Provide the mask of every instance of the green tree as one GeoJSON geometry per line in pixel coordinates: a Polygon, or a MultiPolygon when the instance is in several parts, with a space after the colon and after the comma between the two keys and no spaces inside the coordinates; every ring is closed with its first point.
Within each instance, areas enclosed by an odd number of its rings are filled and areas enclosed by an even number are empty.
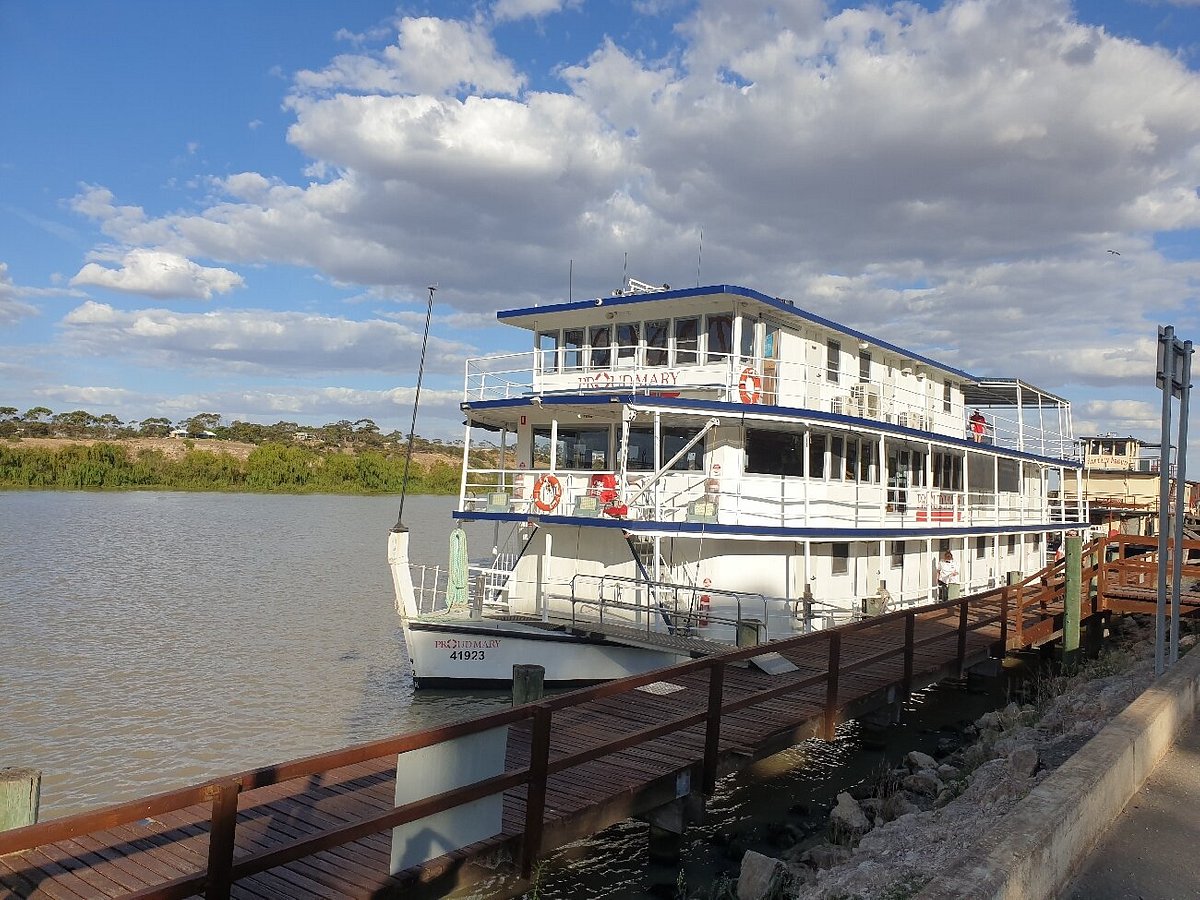
{"type": "Polygon", "coordinates": [[[149,437],[164,437],[168,436],[171,430],[171,420],[164,417],[153,417],[144,419],[139,424],[140,433],[149,437]]]}
{"type": "Polygon", "coordinates": [[[220,413],[213,413],[199,413],[186,420],[186,427],[188,434],[194,436],[199,435],[206,431],[213,431],[218,427],[221,417],[220,413]]]}

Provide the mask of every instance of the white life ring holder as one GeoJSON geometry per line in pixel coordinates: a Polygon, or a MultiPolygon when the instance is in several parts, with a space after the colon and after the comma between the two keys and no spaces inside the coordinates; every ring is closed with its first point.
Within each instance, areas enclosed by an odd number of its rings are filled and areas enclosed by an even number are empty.
{"type": "Polygon", "coordinates": [[[742,372],[738,383],[741,401],[747,404],[758,404],[762,397],[761,391],[762,381],[760,376],[751,368],[747,367],[742,372]]]}
{"type": "Polygon", "coordinates": [[[543,512],[551,512],[557,508],[562,496],[562,486],[558,478],[552,474],[543,474],[538,477],[533,488],[533,497],[534,505],[543,512]]]}

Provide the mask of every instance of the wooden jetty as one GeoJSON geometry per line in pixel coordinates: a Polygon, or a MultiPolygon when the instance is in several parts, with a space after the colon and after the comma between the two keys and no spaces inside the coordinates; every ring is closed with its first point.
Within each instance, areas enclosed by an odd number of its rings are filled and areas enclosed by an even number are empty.
{"type": "MultiPolygon", "coordinates": [[[[538,858],[558,847],[634,816],[647,815],[711,792],[718,777],[814,735],[830,739],[838,722],[900,701],[906,693],[1010,651],[1043,645],[1061,635],[1066,601],[1062,563],[1041,573],[970,597],[900,611],[765,645],[737,649],[462,722],[225,777],[201,785],[0,833],[0,896],[56,898],[237,898],[437,896],[488,872],[478,862],[508,858],[527,876],[538,858]],[[405,754],[502,727],[509,729],[501,774],[396,806],[397,769],[405,776],[405,754]],[[390,874],[391,828],[497,794],[503,798],[500,833],[396,874],[390,874]]],[[[1153,611],[1156,573],[1152,539],[1121,536],[1082,548],[1080,618],[1096,626],[1114,612],[1153,611]]],[[[1200,565],[1184,566],[1183,614],[1200,611],[1200,565]]],[[[1187,542],[1184,549],[1200,555],[1200,542],[1187,542]]]]}

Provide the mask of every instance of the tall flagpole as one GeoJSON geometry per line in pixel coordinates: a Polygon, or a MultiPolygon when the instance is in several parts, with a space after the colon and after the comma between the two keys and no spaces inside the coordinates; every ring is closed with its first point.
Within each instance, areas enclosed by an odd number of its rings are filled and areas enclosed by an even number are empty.
{"type": "Polygon", "coordinates": [[[408,531],[403,522],[403,511],[407,490],[409,473],[415,435],[415,427],[421,390],[434,298],[434,294],[438,287],[436,283],[427,287],[429,294],[415,393],[412,417],[406,452],[400,503],[397,521],[392,531],[408,531]]]}

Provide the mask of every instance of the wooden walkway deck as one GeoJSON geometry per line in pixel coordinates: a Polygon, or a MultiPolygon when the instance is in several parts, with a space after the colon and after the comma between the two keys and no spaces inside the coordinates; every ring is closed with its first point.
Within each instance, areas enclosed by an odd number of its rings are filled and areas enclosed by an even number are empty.
{"type": "MultiPolygon", "coordinates": [[[[242,898],[433,896],[450,891],[478,859],[506,853],[527,869],[538,855],[614,823],[655,809],[691,791],[710,791],[717,777],[816,734],[829,737],[836,722],[899,699],[903,692],[959,672],[989,656],[1047,641],[1060,629],[1064,598],[1059,580],[1034,576],[1022,583],[933,607],[897,612],[844,627],[702,659],[458,724],[248,772],[192,788],[0,834],[0,896],[57,898],[229,896],[242,898]],[[495,778],[400,807],[394,805],[398,754],[503,725],[509,728],[505,772],[495,778]],[[392,826],[503,791],[502,833],[398,875],[388,874],[392,826]],[[797,670],[769,676],[747,660],[766,652],[781,654],[797,670]]],[[[1125,593],[1144,590],[1145,563],[1127,564],[1123,550],[1116,563],[1085,565],[1083,615],[1108,615],[1104,585],[1125,593]],[[1088,602],[1087,584],[1098,586],[1088,602]]]]}

